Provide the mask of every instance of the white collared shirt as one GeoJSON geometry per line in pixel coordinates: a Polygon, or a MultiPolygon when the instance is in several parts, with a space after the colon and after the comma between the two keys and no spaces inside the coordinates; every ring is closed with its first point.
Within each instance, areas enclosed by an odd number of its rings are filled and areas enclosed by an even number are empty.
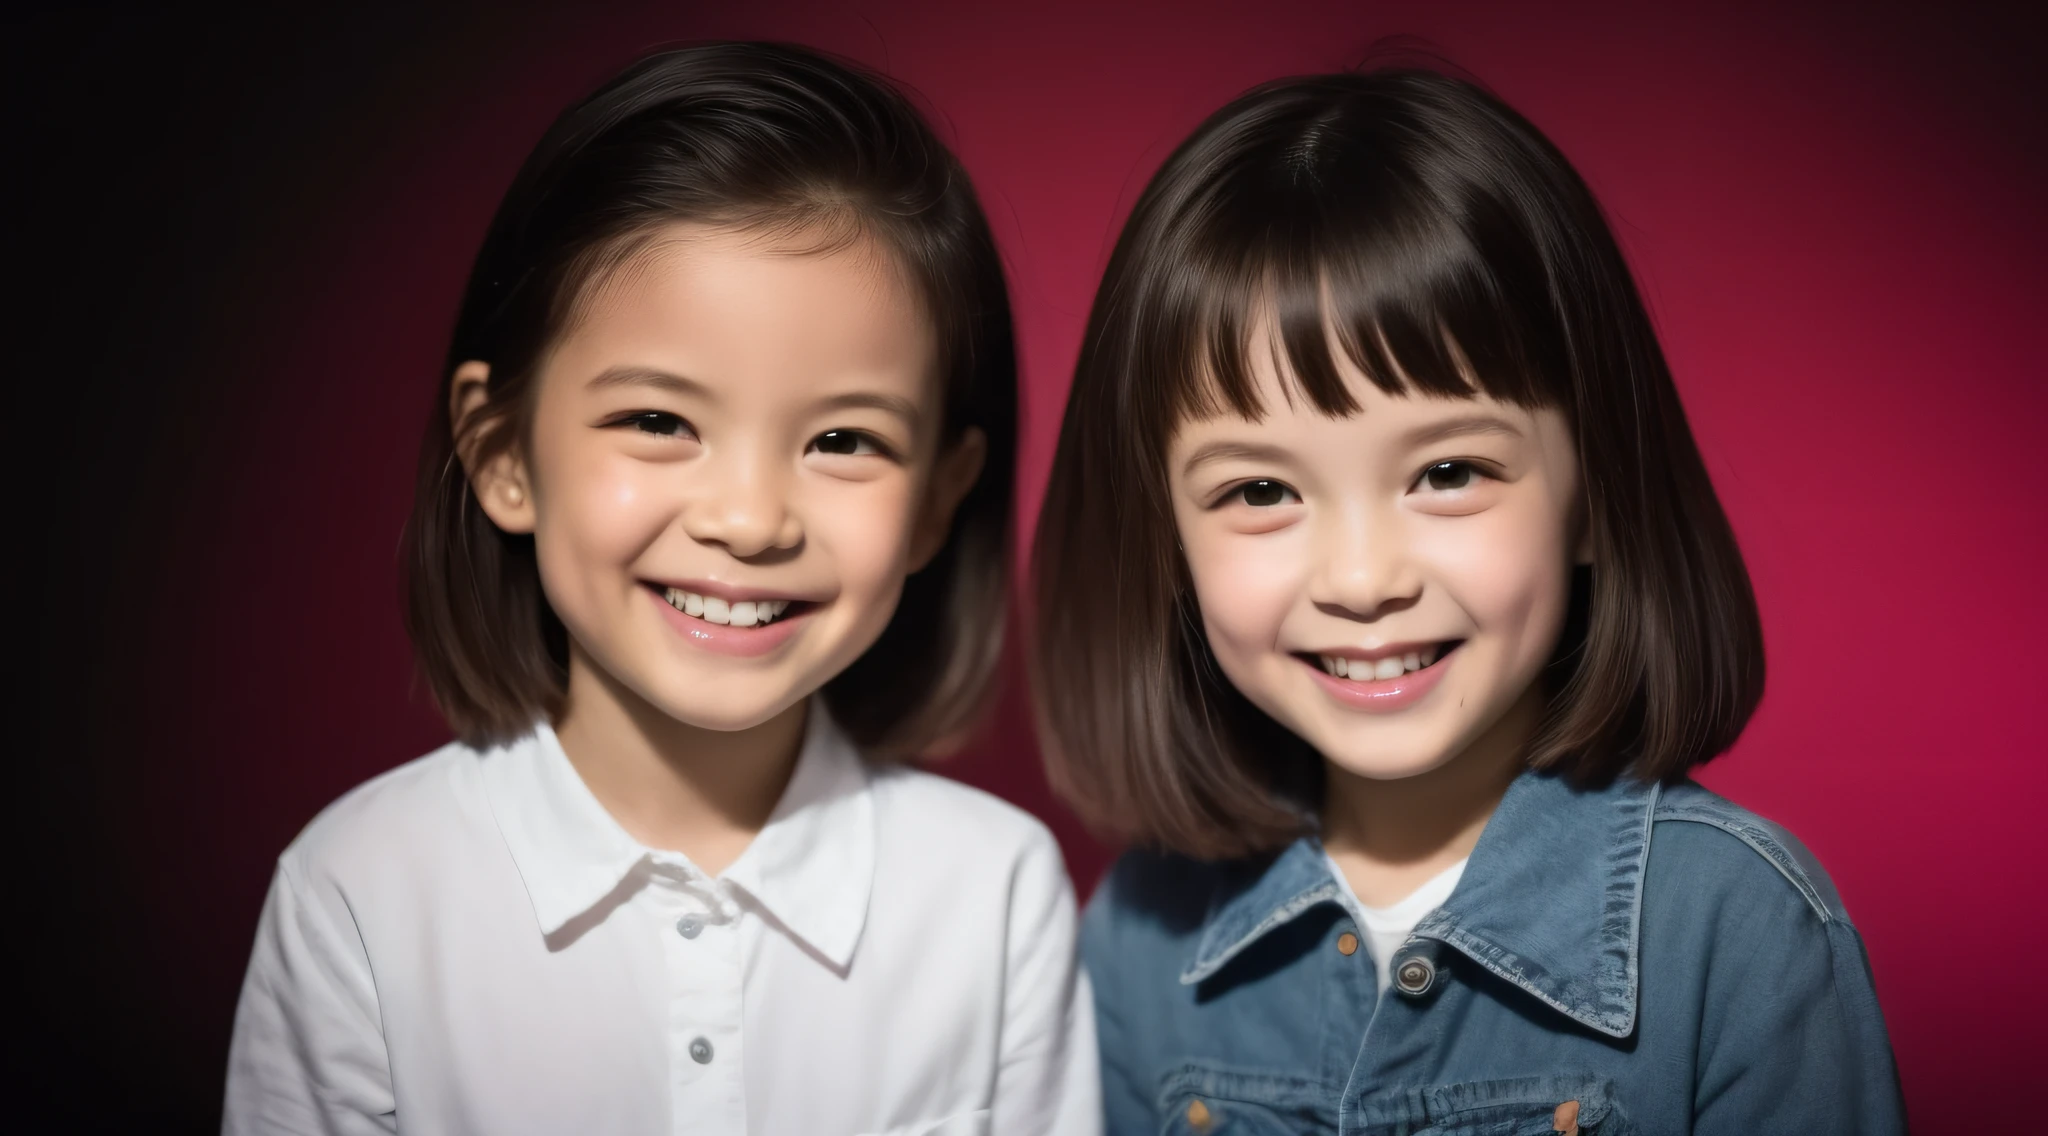
{"type": "Polygon", "coordinates": [[[422,1133],[1090,1134],[1101,1131],[1091,1000],[1075,959],[1075,904],[1057,844],[1037,819],[989,795],[923,771],[868,767],[816,703],[793,777],[767,826],[721,877],[709,878],[680,854],[649,849],[631,838],[588,791],[548,727],[488,753],[454,744],[366,783],[325,810],[280,857],[241,997],[228,1069],[225,1132],[422,1133]]]}

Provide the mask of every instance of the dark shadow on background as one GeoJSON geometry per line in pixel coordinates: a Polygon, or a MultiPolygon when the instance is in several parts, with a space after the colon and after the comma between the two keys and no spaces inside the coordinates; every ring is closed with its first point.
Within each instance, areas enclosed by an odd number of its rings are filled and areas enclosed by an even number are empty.
{"type": "MultiPolygon", "coordinates": [[[[234,317],[273,286],[296,233],[337,208],[320,189],[376,143],[364,133],[408,102],[444,99],[465,54],[490,51],[485,23],[446,5],[407,14],[298,6],[205,14],[111,8],[7,17],[9,173],[10,326],[28,333],[8,368],[15,493],[8,541],[11,558],[29,561],[16,611],[35,625],[16,693],[28,710],[29,752],[16,754],[12,836],[21,846],[8,892],[10,940],[33,954],[13,998],[10,1127],[20,1131],[216,1132],[232,996],[223,1004],[213,961],[166,950],[165,918],[203,918],[220,881],[185,879],[167,904],[143,895],[151,859],[179,851],[158,846],[151,801],[135,796],[130,775],[145,766],[188,766],[190,778],[211,776],[179,721],[144,720],[142,690],[179,666],[180,652],[148,649],[147,613],[179,602],[163,585],[166,561],[197,551],[180,546],[180,529],[208,503],[189,499],[197,475],[230,453],[262,333],[234,317]]],[[[208,950],[246,959],[253,923],[201,928],[208,950]]],[[[226,810],[197,826],[231,834],[250,820],[226,810]]]]}

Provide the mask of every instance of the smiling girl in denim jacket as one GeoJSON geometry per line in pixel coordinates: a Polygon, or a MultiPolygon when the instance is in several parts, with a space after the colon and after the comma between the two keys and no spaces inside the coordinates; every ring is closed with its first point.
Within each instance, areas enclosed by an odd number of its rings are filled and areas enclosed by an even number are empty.
{"type": "Polygon", "coordinates": [[[1133,209],[1092,312],[1038,535],[1035,676],[1055,780],[1080,808],[1141,846],[1118,863],[1083,919],[1083,952],[1096,992],[1108,1127],[1114,1133],[1891,1133],[1903,1128],[1899,1089],[1863,946],[1826,874],[1790,834],[1689,781],[1687,771],[1733,744],[1764,688],[1761,630],[1748,578],[1631,276],[1591,194],[1558,151],[1526,121],[1472,84],[1413,70],[1287,80],[1254,90],[1217,113],[1170,157],[1133,209]]]}

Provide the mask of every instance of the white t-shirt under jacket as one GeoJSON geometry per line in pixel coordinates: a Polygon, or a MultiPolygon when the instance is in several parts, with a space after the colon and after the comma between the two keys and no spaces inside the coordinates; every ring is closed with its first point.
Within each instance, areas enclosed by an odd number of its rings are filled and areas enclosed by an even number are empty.
{"type": "Polygon", "coordinates": [[[815,701],[793,777],[768,824],[727,872],[710,879],[683,856],[637,844],[586,789],[549,727],[488,753],[453,744],[364,784],[326,809],[282,855],[261,920],[236,1019],[224,1108],[227,1133],[516,1133],[1095,1134],[1101,1127],[1091,1000],[1075,959],[1075,901],[1056,842],[1037,819],[987,794],[918,770],[868,766],[815,701]]]}

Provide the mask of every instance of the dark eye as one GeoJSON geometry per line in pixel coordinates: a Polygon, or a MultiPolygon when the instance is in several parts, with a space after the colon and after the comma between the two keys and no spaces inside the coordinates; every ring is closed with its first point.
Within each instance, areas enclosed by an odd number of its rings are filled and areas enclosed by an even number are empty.
{"type": "Polygon", "coordinates": [[[872,436],[858,431],[838,430],[822,434],[812,442],[812,448],[821,453],[835,455],[857,456],[884,453],[883,449],[872,436]]]}
{"type": "Polygon", "coordinates": [[[1420,482],[1429,489],[1437,491],[1454,491],[1470,487],[1477,471],[1470,463],[1459,461],[1437,463],[1425,470],[1420,482]]]}
{"type": "Polygon", "coordinates": [[[623,416],[617,424],[630,426],[643,433],[669,437],[695,437],[694,432],[688,423],[677,415],[656,411],[642,411],[623,416]]]}
{"type": "Polygon", "coordinates": [[[1295,494],[1283,484],[1269,480],[1258,480],[1243,484],[1233,491],[1232,495],[1243,500],[1245,504],[1255,507],[1272,507],[1287,503],[1295,494]]]}

